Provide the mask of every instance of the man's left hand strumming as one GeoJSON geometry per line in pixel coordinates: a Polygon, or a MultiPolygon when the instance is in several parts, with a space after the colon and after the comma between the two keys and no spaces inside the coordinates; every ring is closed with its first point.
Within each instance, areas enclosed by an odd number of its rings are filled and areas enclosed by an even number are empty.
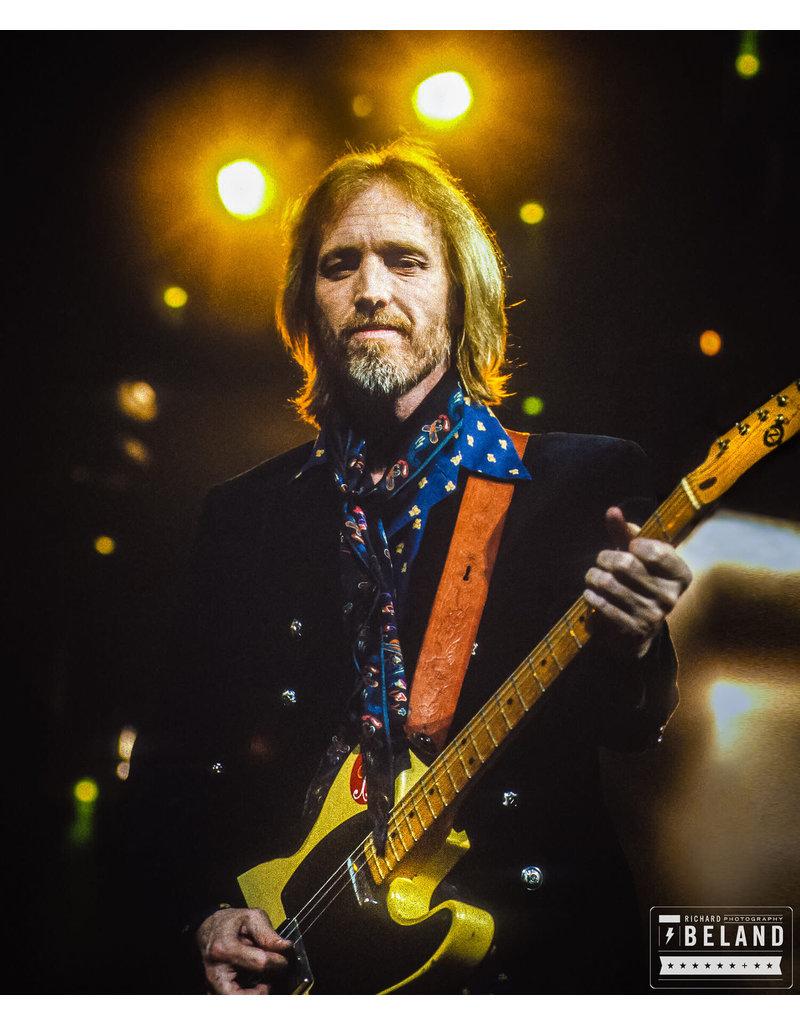
{"type": "Polygon", "coordinates": [[[606,526],[615,549],[604,549],[599,553],[595,564],[585,575],[586,589],[583,595],[596,613],[594,632],[619,654],[641,658],[646,654],[664,622],[691,581],[692,575],[687,564],[667,542],[646,538],[638,538],[640,526],[626,521],[619,507],[613,506],[606,511],[606,526]]]}

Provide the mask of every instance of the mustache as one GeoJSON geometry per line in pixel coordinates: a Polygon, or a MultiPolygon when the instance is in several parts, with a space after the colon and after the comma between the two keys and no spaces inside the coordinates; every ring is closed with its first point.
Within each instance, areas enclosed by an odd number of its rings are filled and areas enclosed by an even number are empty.
{"type": "Polygon", "coordinates": [[[347,339],[360,330],[373,329],[392,329],[404,334],[408,333],[409,326],[407,322],[396,317],[374,315],[370,317],[355,318],[347,323],[341,330],[339,334],[340,338],[347,339]]]}

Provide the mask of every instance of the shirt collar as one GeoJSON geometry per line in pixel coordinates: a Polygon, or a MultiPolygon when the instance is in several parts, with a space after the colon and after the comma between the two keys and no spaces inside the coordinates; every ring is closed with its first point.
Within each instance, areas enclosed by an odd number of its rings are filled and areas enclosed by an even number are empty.
{"type": "MultiPolygon", "coordinates": [[[[513,442],[489,408],[474,402],[467,396],[463,398],[463,420],[454,438],[455,444],[454,464],[469,471],[503,481],[531,480],[530,474],[517,453],[513,442]]],[[[294,480],[301,478],[313,467],[327,464],[326,432],[324,427],[317,436],[308,459],[295,475],[294,480]]],[[[440,390],[441,384],[434,390],[440,390]]]]}
{"type": "Polygon", "coordinates": [[[512,440],[488,407],[474,403],[469,397],[465,395],[464,416],[457,437],[459,464],[468,471],[503,481],[530,480],[532,476],[518,455],[512,440]]]}

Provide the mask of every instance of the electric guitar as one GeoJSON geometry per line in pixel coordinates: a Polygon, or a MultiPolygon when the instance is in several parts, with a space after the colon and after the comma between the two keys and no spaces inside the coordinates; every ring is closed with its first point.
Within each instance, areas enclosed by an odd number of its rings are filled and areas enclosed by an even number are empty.
{"type": "MultiPolygon", "coordinates": [[[[410,767],[398,777],[385,850],[379,853],[369,831],[364,780],[359,749],[354,749],[342,765],[305,840],[292,856],[258,864],[237,879],[249,907],[264,909],[278,932],[295,943],[285,983],[290,993],[339,992],[346,977],[348,992],[444,992],[484,958],[492,943],[495,922],[486,911],[452,898],[432,905],[434,890],[469,849],[468,835],[450,828],[457,802],[498,755],[544,693],[590,639],[591,607],[580,597],[469,722],[427,767],[410,751],[410,767]]],[[[686,476],[643,525],[640,536],[674,543],[698,519],[704,508],[726,491],[749,468],[800,430],[800,381],[796,381],[714,442],[704,463],[686,476]]]]}

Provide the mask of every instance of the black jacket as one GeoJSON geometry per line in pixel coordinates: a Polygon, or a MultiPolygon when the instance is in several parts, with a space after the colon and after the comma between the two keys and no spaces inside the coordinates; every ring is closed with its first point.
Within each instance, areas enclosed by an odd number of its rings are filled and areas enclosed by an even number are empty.
{"type": "MultiPolygon", "coordinates": [[[[152,870],[167,877],[185,918],[220,901],[241,902],[234,879],[245,869],[297,846],[301,837],[300,810],[310,781],[337,725],[353,685],[351,660],[340,618],[337,497],[324,467],[293,479],[311,449],[305,444],[213,489],[205,504],[190,573],[182,637],[164,701],[161,728],[138,741],[133,773],[145,784],[150,819],[160,821],[159,861],[152,870]]],[[[473,984],[478,990],[557,991],[625,990],[646,984],[635,963],[640,948],[632,886],[603,803],[597,747],[637,751],[654,745],[677,702],[674,654],[665,632],[642,663],[618,662],[590,644],[536,708],[532,722],[462,808],[459,824],[467,829],[474,849],[451,878],[496,915],[498,949],[473,984]],[[601,944],[616,966],[596,962],[597,939],[580,931],[578,919],[599,922],[606,916],[601,944]],[[536,892],[522,886],[521,868],[539,866],[545,880],[536,892]]],[[[476,711],[582,591],[585,572],[606,542],[603,515],[609,504],[620,504],[631,519],[642,522],[650,506],[647,462],[638,446],[618,439],[557,433],[532,436],[524,458],[533,480],[517,483],[473,657],[463,686],[453,733],[476,711]]],[[[413,571],[401,641],[411,679],[463,489],[463,478],[455,495],[432,508],[413,571]]]]}

